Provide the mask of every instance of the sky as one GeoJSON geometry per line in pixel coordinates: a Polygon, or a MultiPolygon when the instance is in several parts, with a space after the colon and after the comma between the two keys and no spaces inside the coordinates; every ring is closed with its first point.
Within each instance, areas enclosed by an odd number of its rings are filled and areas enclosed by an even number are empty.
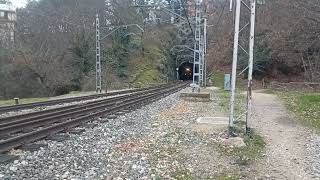
{"type": "Polygon", "coordinates": [[[28,0],[11,0],[11,1],[14,6],[19,8],[24,7],[27,1],[28,0]]]}

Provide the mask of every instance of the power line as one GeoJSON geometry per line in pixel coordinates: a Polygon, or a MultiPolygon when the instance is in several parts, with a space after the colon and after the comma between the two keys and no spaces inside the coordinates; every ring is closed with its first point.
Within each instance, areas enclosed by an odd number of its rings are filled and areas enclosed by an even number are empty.
{"type": "Polygon", "coordinates": [[[182,4],[183,10],[184,8],[184,13],[186,17],[189,27],[190,28],[192,32],[192,36],[194,36],[194,32],[192,26],[191,25],[191,21],[190,23],[189,17],[187,13],[187,11],[184,4],[183,6],[182,4]]]}

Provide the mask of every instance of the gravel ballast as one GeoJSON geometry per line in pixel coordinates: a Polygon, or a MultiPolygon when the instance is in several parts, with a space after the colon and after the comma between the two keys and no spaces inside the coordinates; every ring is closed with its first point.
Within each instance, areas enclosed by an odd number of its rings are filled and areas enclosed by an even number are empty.
{"type": "MultiPolygon", "coordinates": [[[[320,138],[316,133],[311,138],[304,128],[286,118],[277,118],[284,113],[285,108],[273,105],[276,100],[268,95],[256,95],[254,103],[260,103],[254,111],[255,119],[253,126],[265,138],[267,148],[261,158],[247,165],[236,164],[236,156],[227,155],[225,151],[221,151],[221,142],[226,136],[227,125],[214,125],[197,123],[198,117],[225,117],[224,106],[220,105],[220,97],[216,93],[212,93],[213,102],[193,102],[180,100],[178,92],[154,103],[113,119],[100,119],[106,123],[100,123],[94,128],[87,128],[85,132],[79,135],[71,134],[69,139],[61,142],[43,140],[38,143],[47,143],[48,147],[32,153],[18,150],[11,153],[21,156],[18,160],[6,165],[0,165],[0,179],[68,179],[72,180],[97,179],[123,179],[127,180],[140,179],[294,179],[291,172],[296,172],[303,179],[320,179],[319,150],[320,138]],[[304,154],[305,150],[309,152],[304,154]]],[[[181,92],[190,91],[189,87],[181,92]]]]}
{"type": "Polygon", "coordinates": [[[169,108],[178,102],[179,98],[179,92],[156,102],[124,115],[105,123],[100,123],[97,128],[87,129],[82,135],[71,135],[70,139],[63,142],[47,141],[48,147],[32,153],[28,152],[20,152],[20,159],[6,165],[0,165],[0,179],[104,179],[122,177],[129,173],[131,177],[137,178],[143,177],[146,171],[145,166],[147,158],[140,154],[134,155],[129,157],[121,156],[117,153],[117,145],[127,142],[134,141],[150,131],[152,127],[154,116],[164,110],[169,108]],[[123,163],[122,171],[117,172],[117,167],[113,167],[113,162],[122,161],[123,163]]]}

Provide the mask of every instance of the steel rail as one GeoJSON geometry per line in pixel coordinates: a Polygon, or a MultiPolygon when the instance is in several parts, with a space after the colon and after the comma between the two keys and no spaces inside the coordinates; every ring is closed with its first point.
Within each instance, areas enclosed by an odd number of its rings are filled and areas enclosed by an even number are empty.
{"type": "Polygon", "coordinates": [[[69,118],[74,118],[72,117],[84,115],[98,110],[103,109],[116,104],[121,103],[121,101],[132,98],[131,97],[135,98],[136,96],[148,94],[167,88],[166,86],[160,88],[147,91],[144,91],[136,93],[108,99],[96,103],[73,108],[68,108],[64,110],[60,110],[55,112],[44,114],[37,116],[21,119],[14,121],[2,124],[0,124],[0,137],[25,130],[27,130],[46,125],[58,122],[60,122],[69,118]]]}
{"type": "Polygon", "coordinates": [[[24,104],[9,106],[4,106],[0,107],[0,113],[4,113],[14,111],[29,109],[37,107],[45,106],[49,106],[54,105],[66,103],[75,102],[86,100],[95,99],[110,96],[112,96],[140,91],[147,90],[155,87],[147,87],[149,88],[145,88],[135,89],[125,90],[107,93],[98,94],[83,96],[69,98],[59,99],[41,102],[32,103],[24,104]]]}
{"type": "Polygon", "coordinates": [[[53,113],[53,114],[58,112],[60,113],[64,112],[68,110],[75,110],[86,106],[87,107],[93,106],[98,104],[99,103],[101,104],[106,103],[110,101],[116,100],[122,97],[126,97],[132,95],[136,95],[140,93],[144,93],[148,91],[156,90],[159,88],[165,88],[170,86],[170,84],[169,84],[165,86],[159,86],[141,90],[140,88],[139,90],[129,93],[125,94],[121,94],[118,96],[100,100],[93,101],[82,104],[78,104],[60,107],[58,108],[51,109],[24,114],[13,116],[6,117],[4,118],[0,118],[0,128],[7,125],[5,124],[8,124],[13,123],[21,119],[34,118],[47,115],[48,114],[53,113]]]}
{"type": "Polygon", "coordinates": [[[177,86],[153,93],[138,97],[134,97],[136,98],[123,101],[121,104],[115,104],[115,106],[102,110],[69,120],[68,121],[46,127],[42,129],[27,133],[14,137],[1,141],[0,142],[0,153],[3,153],[12,149],[12,148],[16,148],[24,144],[30,143],[44,138],[57,133],[79,126],[84,123],[94,120],[96,118],[106,115],[114,113],[123,109],[130,109],[139,107],[143,105],[157,100],[169,94],[176,92],[185,87],[188,84],[184,83],[177,86]]]}

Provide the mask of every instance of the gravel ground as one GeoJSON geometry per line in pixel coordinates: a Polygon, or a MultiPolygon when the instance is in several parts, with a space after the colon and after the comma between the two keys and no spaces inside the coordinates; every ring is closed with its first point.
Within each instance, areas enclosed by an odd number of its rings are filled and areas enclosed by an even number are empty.
{"type": "Polygon", "coordinates": [[[0,165],[0,179],[100,179],[136,179],[177,178],[186,178],[190,176],[197,178],[209,178],[232,170],[231,160],[226,159],[217,152],[213,146],[218,141],[219,137],[224,130],[218,130],[213,126],[196,124],[196,119],[200,116],[216,115],[217,104],[212,102],[204,103],[192,103],[179,100],[179,92],[159,101],[105,123],[101,124],[97,127],[92,129],[88,129],[80,135],[71,135],[70,139],[62,142],[48,141],[42,141],[48,143],[48,147],[32,153],[18,151],[14,153],[20,154],[20,159],[12,163],[5,165],[0,165]]]}
{"type": "Polygon", "coordinates": [[[131,177],[139,177],[146,173],[144,165],[147,159],[143,155],[139,154],[128,157],[117,154],[117,145],[126,142],[134,141],[151,130],[153,121],[153,116],[177,103],[179,94],[177,93],[157,102],[122,116],[107,123],[101,124],[97,127],[93,129],[89,129],[81,135],[71,135],[70,139],[63,142],[48,141],[48,149],[42,149],[34,153],[26,152],[22,153],[19,160],[9,164],[0,166],[0,178],[7,179],[96,179],[104,179],[114,175],[123,176],[127,173],[131,173],[131,177]],[[121,172],[114,166],[114,162],[121,162],[121,172]]]}
{"type": "Polygon", "coordinates": [[[316,179],[320,179],[320,136],[317,134],[313,134],[310,138],[307,145],[308,155],[309,153],[309,159],[308,159],[311,165],[309,165],[313,168],[307,170],[310,173],[312,177],[316,179]]]}
{"type": "Polygon", "coordinates": [[[319,179],[319,175],[313,174],[309,171],[316,168],[319,174],[319,170],[319,148],[319,138],[315,141],[308,141],[311,134],[311,130],[303,126],[296,121],[294,116],[290,114],[280,100],[274,95],[262,93],[253,93],[253,117],[254,121],[251,121],[252,126],[256,128],[260,134],[264,137],[267,144],[266,147],[266,152],[264,158],[255,164],[252,171],[256,173],[256,178],[261,179],[273,179],[300,180],[319,179]],[[306,148],[309,146],[314,149],[317,149],[317,152],[311,152],[306,148]],[[317,154],[317,158],[313,160],[317,165],[314,164],[309,160],[315,158],[309,155],[313,155],[317,154]]]}
{"type": "MultiPolygon", "coordinates": [[[[18,151],[12,153],[20,155],[20,159],[6,165],[0,165],[0,179],[71,179],[75,180],[90,179],[194,179],[287,179],[320,179],[319,172],[320,166],[319,162],[320,154],[319,148],[320,140],[319,136],[315,134],[310,138],[311,132],[294,122],[276,97],[263,94],[255,95],[254,123],[250,125],[257,127],[258,132],[265,137],[267,143],[266,152],[263,159],[248,166],[242,166],[235,164],[234,158],[227,156],[217,148],[226,133],[226,127],[207,124],[198,124],[196,121],[198,117],[223,116],[222,110],[219,106],[219,97],[212,95],[214,102],[191,102],[179,100],[179,92],[159,101],[146,106],[93,128],[89,128],[80,135],[71,135],[70,139],[62,142],[48,141],[41,141],[49,146],[33,153],[18,151]]],[[[182,91],[190,91],[189,88],[182,91]]]]}

